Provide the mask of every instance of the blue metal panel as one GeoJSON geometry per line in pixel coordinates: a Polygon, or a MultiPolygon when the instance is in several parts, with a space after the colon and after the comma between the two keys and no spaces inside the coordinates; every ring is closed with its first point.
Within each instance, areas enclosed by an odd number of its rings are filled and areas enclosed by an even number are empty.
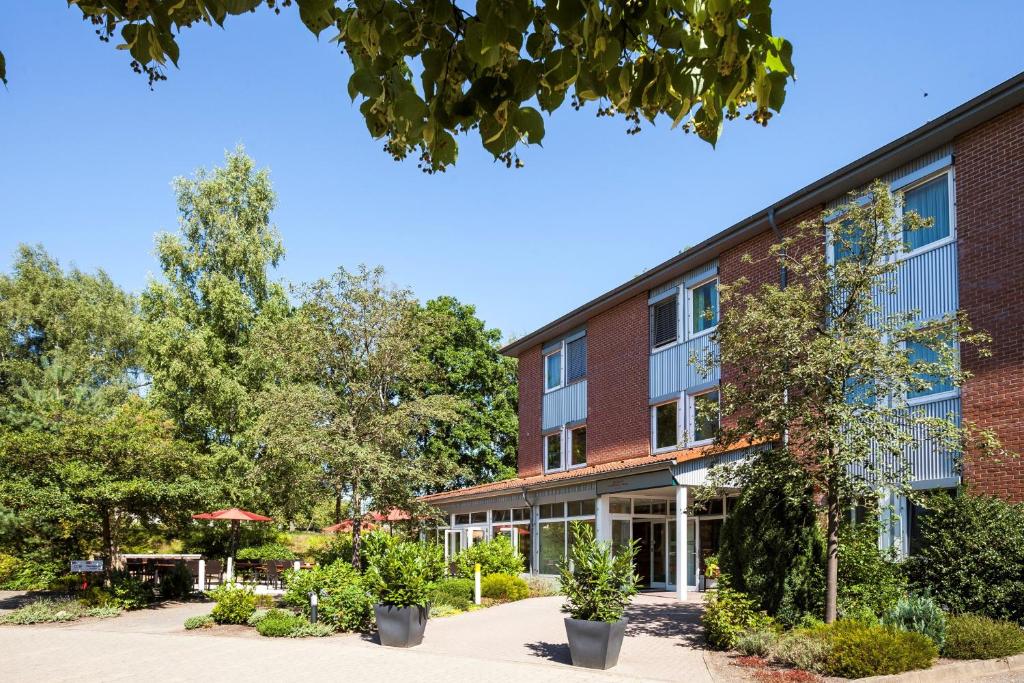
{"type": "Polygon", "coordinates": [[[567,423],[587,420],[587,381],[583,380],[544,394],[542,405],[542,430],[555,429],[567,423]]]}
{"type": "Polygon", "coordinates": [[[712,339],[712,334],[704,336],[675,345],[652,354],[649,361],[649,398],[653,400],[671,394],[678,394],[688,389],[719,382],[720,372],[717,365],[708,376],[703,376],[695,365],[689,362],[692,355],[703,357],[709,353],[717,358],[718,350],[717,345],[712,339]]]}
{"type": "Polygon", "coordinates": [[[956,312],[958,304],[957,243],[951,242],[945,245],[903,260],[896,273],[896,293],[887,297],[884,307],[887,313],[917,311],[915,318],[918,322],[925,322],[956,312]]]}
{"type": "Polygon", "coordinates": [[[749,450],[744,449],[720,455],[699,458],[674,465],[671,469],[678,485],[693,486],[706,485],[709,470],[714,466],[735,464],[746,458],[749,450]]]}

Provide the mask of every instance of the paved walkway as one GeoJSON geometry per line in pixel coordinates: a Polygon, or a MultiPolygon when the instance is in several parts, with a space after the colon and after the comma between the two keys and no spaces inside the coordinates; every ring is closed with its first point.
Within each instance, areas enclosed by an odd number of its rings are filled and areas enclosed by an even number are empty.
{"type": "Polygon", "coordinates": [[[210,603],[180,604],[130,613],[115,619],[28,627],[0,626],[0,681],[141,680],[169,681],[206,680],[228,681],[281,680],[442,681],[557,681],[561,683],[590,680],[687,681],[706,683],[719,679],[705,660],[704,651],[697,648],[699,603],[680,604],[663,597],[640,595],[629,611],[630,624],[618,667],[606,673],[571,667],[560,606],[561,598],[536,598],[465,614],[430,620],[423,645],[408,651],[381,647],[370,638],[352,635],[300,640],[263,638],[247,627],[222,627],[207,631],[184,632],[181,624],[187,616],[209,612],[210,603]]]}

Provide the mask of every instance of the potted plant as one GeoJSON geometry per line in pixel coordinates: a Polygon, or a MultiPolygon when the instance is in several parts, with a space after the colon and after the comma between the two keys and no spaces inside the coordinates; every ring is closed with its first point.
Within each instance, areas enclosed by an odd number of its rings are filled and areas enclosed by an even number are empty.
{"type": "Polygon", "coordinates": [[[374,558],[365,576],[368,588],[376,596],[375,613],[378,632],[381,644],[394,647],[412,647],[421,644],[429,614],[428,593],[435,569],[431,560],[416,543],[405,542],[391,545],[382,553],[374,558]]]}
{"type": "Polygon", "coordinates": [[[608,669],[617,664],[627,622],[624,612],[632,597],[636,594],[638,578],[634,572],[634,558],[637,551],[636,541],[613,548],[611,543],[596,542],[592,526],[579,522],[572,522],[571,530],[573,540],[570,559],[559,564],[561,592],[566,598],[563,610],[571,615],[564,620],[573,664],[585,668],[608,669]]]}

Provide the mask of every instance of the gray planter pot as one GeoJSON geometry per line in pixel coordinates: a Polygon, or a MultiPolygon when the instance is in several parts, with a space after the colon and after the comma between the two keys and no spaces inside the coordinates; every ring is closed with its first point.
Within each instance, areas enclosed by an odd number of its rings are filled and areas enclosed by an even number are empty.
{"type": "Polygon", "coordinates": [[[426,624],[429,614],[429,607],[425,606],[399,607],[377,604],[375,608],[376,623],[381,644],[393,647],[411,647],[419,645],[422,641],[426,624]]]}
{"type": "Polygon", "coordinates": [[[564,618],[573,665],[593,669],[608,669],[614,667],[617,663],[628,619],[624,618],[612,623],[564,618]]]}

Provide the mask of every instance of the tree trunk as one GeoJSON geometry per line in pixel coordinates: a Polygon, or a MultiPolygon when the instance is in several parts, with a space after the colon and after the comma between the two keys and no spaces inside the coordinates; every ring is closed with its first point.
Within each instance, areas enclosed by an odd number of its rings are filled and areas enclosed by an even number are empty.
{"type": "Polygon", "coordinates": [[[341,514],[342,504],[342,491],[340,487],[337,487],[335,491],[335,499],[334,520],[334,524],[339,524],[342,520],[341,514]]]}
{"type": "Polygon", "coordinates": [[[840,503],[834,487],[829,484],[827,492],[827,547],[825,610],[825,623],[833,623],[837,617],[838,566],[839,528],[841,517],[840,503]]]}
{"type": "Polygon", "coordinates": [[[351,562],[354,569],[361,572],[361,503],[357,487],[353,485],[352,502],[352,537],[353,541],[352,556],[351,562]]]}
{"type": "Polygon", "coordinates": [[[104,564],[104,578],[106,585],[110,585],[112,579],[113,565],[115,553],[113,538],[111,516],[111,512],[108,507],[104,507],[100,510],[102,521],[102,549],[104,564]]]}

